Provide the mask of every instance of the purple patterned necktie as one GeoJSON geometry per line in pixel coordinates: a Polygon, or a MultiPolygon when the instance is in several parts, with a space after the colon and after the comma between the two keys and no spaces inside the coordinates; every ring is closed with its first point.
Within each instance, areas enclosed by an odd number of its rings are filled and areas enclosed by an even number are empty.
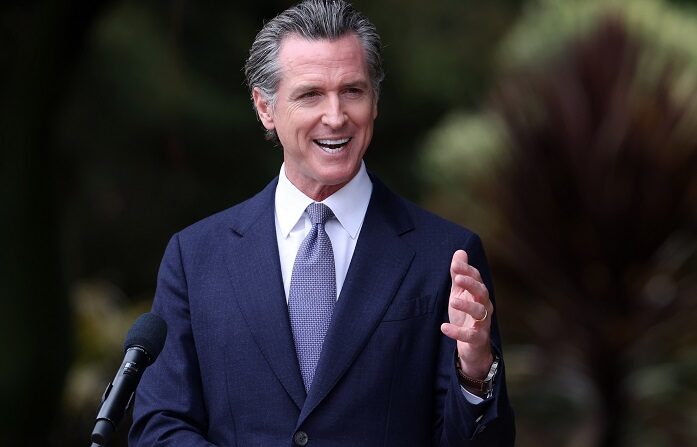
{"type": "Polygon", "coordinates": [[[329,207],[321,203],[312,203],[306,209],[313,227],[301,244],[295,259],[291,278],[288,303],[290,320],[299,364],[306,391],[309,391],[320,356],[323,341],[328,329],[336,300],[336,281],[333,251],[331,242],[325,230],[325,222],[334,215],[329,207]]]}

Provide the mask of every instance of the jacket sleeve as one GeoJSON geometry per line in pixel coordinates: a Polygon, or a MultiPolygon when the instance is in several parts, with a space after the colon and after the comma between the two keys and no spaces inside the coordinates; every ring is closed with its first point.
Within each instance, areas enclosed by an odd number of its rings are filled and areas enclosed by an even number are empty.
{"type": "MultiPolygon", "coordinates": [[[[492,350],[500,359],[499,369],[495,379],[493,393],[491,397],[476,405],[469,403],[462,393],[455,367],[455,341],[443,336],[439,356],[439,394],[435,435],[434,445],[443,447],[468,446],[495,446],[502,447],[513,446],[515,441],[515,428],[513,412],[508,399],[505,381],[505,369],[500,335],[495,312],[493,313],[491,329],[492,350]]],[[[488,290],[492,303],[495,308],[494,293],[491,276],[481,240],[476,234],[472,234],[467,240],[463,249],[467,252],[470,264],[479,270],[488,290]]],[[[443,291],[443,321],[447,321],[447,309],[450,290],[449,281],[443,291]]]]}
{"type": "Polygon", "coordinates": [[[187,446],[196,447],[213,446],[204,438],[208,428],[206,412],[202,395],[202,390],[195,344],[191,329],[187,283],[182,261],[179,239],[176,234],[169,242],[160,267],[156,293],[153,305],[153,312],[159,315],[167,322],[168,334],[164,349],[154,364],[147,369],[137,390],[133,416],[133,423],[129,436],[129,446],[187,446]]]}

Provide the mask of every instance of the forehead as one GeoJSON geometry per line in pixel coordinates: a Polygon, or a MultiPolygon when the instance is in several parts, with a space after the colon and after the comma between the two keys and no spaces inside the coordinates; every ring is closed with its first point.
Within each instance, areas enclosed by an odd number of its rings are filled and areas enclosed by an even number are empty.
{"type": "Polygon", "coordinates": [[[282,81],[292,81],[300,78],[304,79],[323,78],[340,78],[353,77],[367,79],[368,75],[368,69],[364,49],[358,36],[354,34],[348,34],[334,40],[325,39],[309,40],[296,35],[289,35],[282,40],[279,55],[279,61],[282,74],[282,81]]]}

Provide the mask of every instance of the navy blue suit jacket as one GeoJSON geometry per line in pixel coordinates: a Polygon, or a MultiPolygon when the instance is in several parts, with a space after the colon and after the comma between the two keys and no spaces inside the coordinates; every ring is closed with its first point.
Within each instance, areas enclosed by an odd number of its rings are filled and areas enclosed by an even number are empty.
{"type": "MultiPolygon", "coordinates": [[[[439,325],[446,320],[450,285],[449,265],[455,249],[466,249],[471,263],[479,269],[493,298],[491,278],[479,236],[429,213],[395,195],[373,177],[374,188],[357,245],[334,314],[311,389],[306,395],[295,352],[281,275],[274,220],[274,196],[276,179],[252,199],[197,223],[174,236],[167,247],[160,270],[153,310],[167,321],[168,337],[161,356],[145,373],[137,393],[130,439],[132,446],[293,446],[296,433],[306,434],[309,446],[329,447],[414,446],[513,446],[514,424],[501,369],[493,396],[478,408],[468,403],[462,394],[454,368],[455,343],[441,334],[439,325]]],[[[500,338],[495,319],[492,327],[493,349],[501,354],[500,338]]]]}

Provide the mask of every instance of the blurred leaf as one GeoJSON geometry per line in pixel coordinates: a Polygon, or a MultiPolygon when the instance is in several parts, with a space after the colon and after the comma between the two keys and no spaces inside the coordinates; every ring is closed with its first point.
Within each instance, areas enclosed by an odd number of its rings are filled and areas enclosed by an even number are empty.
{"type": "Polygon", "coordinates": [[[697,135],[697,54],[690,42],[697,40],[696,15],[655,0],[632,2],[572,2],[544,1],[532,3],[501,48],[501,78],[486,113],[442,121],[422,147],[433,191],[428,201],[433,208],[479,230],[488,247],[497,281],[499,312],[504,332],[512,334],[514,343],[538,346],[542,353],[534,357],[544,383],[570,375],[582,379],[558,391],[566,395],[576,389],[582,397],[567,405],[513,375],[510,381],[524,387],[513,395],[523,433],[539,425],[538,399],[577,421],[564,438],[545,445],[685,445],[695,443],[694,433],[688,430],[693,399],[674,401],[673,419],[661,417],[655,430],[635,422],[638,403],[649,414],[659,414],[663,402],[688,384],[670,380],[669,362],[679,369],[687,366],[673,359],[685,344],[674,335],[689,332],[697,313],[697,135]]]}

